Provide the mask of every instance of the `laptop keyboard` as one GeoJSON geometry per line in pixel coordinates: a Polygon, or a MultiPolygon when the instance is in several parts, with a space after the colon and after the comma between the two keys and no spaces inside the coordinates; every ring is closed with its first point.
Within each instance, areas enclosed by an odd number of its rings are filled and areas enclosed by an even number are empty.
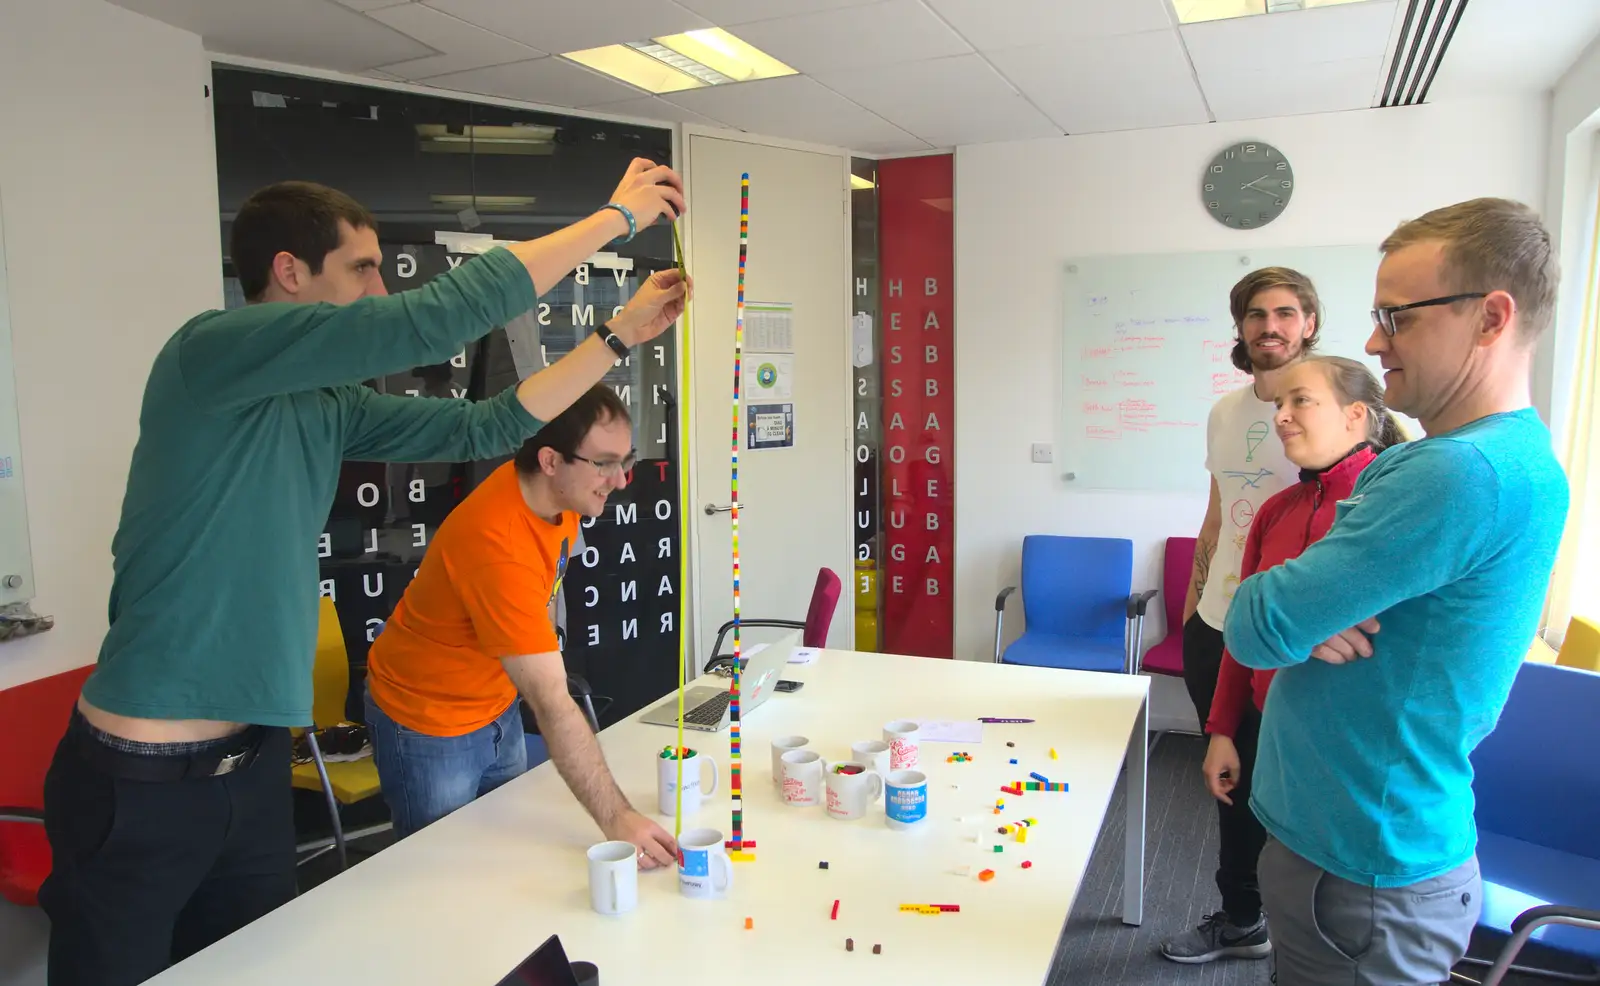
{"type": "Polygon", "coordinates": [[[731,692],[725,691],[684,713],[683,720],[686,724],[690,723],[707,726],[719,725],[731,701],[731,692]]]}

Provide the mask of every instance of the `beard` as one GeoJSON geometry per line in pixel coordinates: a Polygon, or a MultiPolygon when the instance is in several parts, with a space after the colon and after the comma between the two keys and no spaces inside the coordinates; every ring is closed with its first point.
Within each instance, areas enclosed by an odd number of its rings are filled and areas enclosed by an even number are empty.
{"type": "Polygon", "coordinates": [[[1233,365],[1242,372],[1253,373],[1278,369],[1298,359],[1304,351],[1304,340],[1289,340],[1274,334],[1259,336],[1255,341],[1275,340],[1284,344],[1282,349],[1262,351],[1241,338],[1237,339],[1230,355],[1233,365]]]}

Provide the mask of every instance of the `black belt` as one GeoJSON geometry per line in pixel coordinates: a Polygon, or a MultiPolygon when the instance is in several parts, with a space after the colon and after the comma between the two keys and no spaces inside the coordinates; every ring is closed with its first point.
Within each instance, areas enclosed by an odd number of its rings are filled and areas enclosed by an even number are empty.
{"type": "Polygon", "coordinates": [[[91,764],[117,778],[149,782],[165,782],[222,776],[248,768],[256,759],[267,733],[265,727],[251,726],[238,735],[219,740],[215,746],[191,752],[168,754],[145,754],[122,751],[107,745],[92,735],[76,714],[69,731],[74,735],[79,752],[91,764]]]}

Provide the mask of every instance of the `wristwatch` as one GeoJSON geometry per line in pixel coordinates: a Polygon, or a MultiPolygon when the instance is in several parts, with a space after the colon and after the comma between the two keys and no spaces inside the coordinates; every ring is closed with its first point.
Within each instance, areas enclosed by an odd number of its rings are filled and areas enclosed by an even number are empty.
{"type": "Polygon", "coordinates": [[[596,328],[596,333],[608,347],[620,357],[625,358],[631,354],[628,345],[605,324],[602,324],[596,328]]]}

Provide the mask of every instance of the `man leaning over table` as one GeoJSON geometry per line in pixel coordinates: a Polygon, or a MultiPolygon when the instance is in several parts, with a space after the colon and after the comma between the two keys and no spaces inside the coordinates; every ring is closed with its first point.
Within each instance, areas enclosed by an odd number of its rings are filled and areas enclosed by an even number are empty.
{"type": "MultiPolygon", "coordinates": [[[[636,158],[606,208],[541,239],[494,249],[417,289],[388,297],[378,272],[382,256],[373,215],[346,194],[312,183],[288,182],[261,189],[242,205],[232,226],[230,254],[249,305],[197,315],[170,337],[150,368],[113,554],[108,634],[45,780],[45,826],[54,862],[39,899],[52,924],[48,964],[50,986],[135,986],[294,897],[296,884],[288,728],[312,723],[312,668],[317,620],[315,542],[329,513],[343,460],[396,461],[479,459],[509,453],[602,377],[617,356],[598,336],[494,399],[476,402],[378,395],[362,381],[448,360],[465,345],[528,309],[578,263],[618,237],[683,211],[682,182],[670,169],[636,158]]],[[[660,334],[681,312],[689,285],[669,271],[652,279],[608,325],[621,343],[637,344],[660,334]]]]}
{"type": "Polygon", "coordinates": [[[1243,581],[1225,621],[1227,646],[1240,665],[1277,671],[1264,713],[1251,805],[1270,835],[1259,866],[1264,906],[1272,918],[1276,981],[1294,985],[1444,983],[1464,953],[1481,907],[1470,755],[1497,720],[1538,623],[1568,505],[1568,487],[1545,427],[1529,403],[1534,342],[1551,320],[1559,278],[1548,234],[1532,209],[1502,199],[1478,199],[1439,209],[1399,226],[1382,244],[1369,353],[1381,357],[1388,406],[1419,419],[1427,437],[1384,451],[1339,505],[1332,530],[1298,558],[1243,581]]]}
{"type": "Polygon", "coordinates": [[[366,706],[382,788],[398,835],[404,838],[523,773],[528,768],[518,693],[530,703],[559,774],[609,839],[633,842],[644,868],[671,863],[678,849],[666,830],[634,810],[613,779],[586,719],[572,698],[552,614],[568,563],[576,550],[580,517],[598,517],[612,491],[626,487],[635,460],[629,411],[611,387],[597,384],[524,444],[513,460],[499,467],[445,519],[429,547],[416,576],[369,651],[366,706]]]}

